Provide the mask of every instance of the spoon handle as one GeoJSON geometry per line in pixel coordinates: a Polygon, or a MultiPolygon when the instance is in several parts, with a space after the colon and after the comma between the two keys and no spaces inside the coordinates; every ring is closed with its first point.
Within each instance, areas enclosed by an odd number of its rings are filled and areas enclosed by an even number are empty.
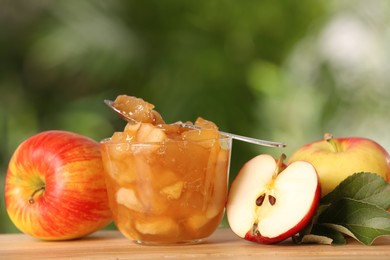
{"type": "MultiPolygon", "coordinates": [[[[286,144],[278,142],[269,141],[257,139],[249,137],[239,135],[225,132],[221,131],[218,131],[222,134],[230,137],[234,139],[250,143],[264,146],[273,147],[286,147],[286,144]]],[[[193,125],[183,123],[179,123],[180,126],[188,128],[197,129],[201,129],[201,127],[193,125]]]]}
{"type": "Polygon", "coordinates": [[[220,131],[220,133],[231,137],[234,139],[250,143],[264,146],[273,147],[286,147],[286,144],[283,143],[270,141],[258,139],[253,138],[239,135],[220,131]]]}

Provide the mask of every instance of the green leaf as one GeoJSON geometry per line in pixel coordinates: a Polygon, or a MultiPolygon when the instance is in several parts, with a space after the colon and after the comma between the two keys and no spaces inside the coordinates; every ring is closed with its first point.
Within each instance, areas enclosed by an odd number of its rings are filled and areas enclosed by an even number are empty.
{"type": "Polygon", "coordinates": [[[385,235],[390,235],[390,213],[384,209],[380,207],[370,203],[349,198],[342,198],[331,204],[318,218],[318,223],[332,229],[350,236],[356,239],[366,245],[371,245],[376,238],[385,235]]]}
{"type": "Polygon", "coordinates": [[[333,229],[326,226],[318,225],[314,225],[310,234],[303,236],[301,243],[316,243],[320,244],[337,245],[342,245],[346,244],[346,240],[342,233],[338,232],[338,231],[333,229]]]}
{"type": "Polygon", "coordinates": [[[332,229],[328,228],[324,226],[316,225],[318,217],[331,205],[329,204],[325,205],[320,205],[317,209],[315,214],[309,223],[296,235],[292,237],[294,243],[298,244],[307,243],[330,244],[345,244],[345,240],[342,234],[332,229]]]}
{"type": "Polygon", "coordinates": [[[325,196],[321,200],[321,204],[333,203],[339,199],[344,198],[349,198],[353,199],[367,202],[378,206],[386,210],[390,208],[390,184],[383,178],[375,174],[366,172],[362,172],[360,173],[356,173],[348,177],[342,182],[331,192],[325,196]]]}
{"type": "Polygon", "coordinates": [[[390,214],[387,210],[390,206],[390,185],[381,177],[375,174],[366,172],[361,172],[353,175],[347,178],[330,193],[321,199],[321,203],[310,223],[304,229],[300,231],[299,235],[294,237],[294,242],[299,243],[316,243],[337,245],[346,243],[343,233],[366,245],[371,245],[376,238],[385,235],[390,235],[390,214]]]}
{"type": "Polygon", "coordinates": [[[301,230],[297,236],[294,236],[294,242],[299,243],[302,241],[303,237],[312,233],[313,226],[316,222],[317,224],[317,220],[321,213],[325,211],[329,205],[319,205],[314,215],[308,224],[301,230]]]}

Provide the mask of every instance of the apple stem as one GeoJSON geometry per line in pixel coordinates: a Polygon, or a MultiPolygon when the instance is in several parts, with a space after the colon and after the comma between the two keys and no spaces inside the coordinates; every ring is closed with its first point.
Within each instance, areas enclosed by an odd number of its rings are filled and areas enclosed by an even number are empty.
{"type": "Polygon", "coordinates": [[[280,156],[275,169],[273,176],[273,178],[276,178],[279,173],[283,170],[283,166],[282,168],[285,158],[286,160],[286,156],[283,152],[280,156]]]}
{"type": "Polygon", "coordinates": [[[339,152],[339,149],[337,143],[334,139],[332,134],[328,133],[325,133],[324,136],[324,140],[328,143],[329,143],[332,148],[333,152],[339,152]]]}
{"type": "Polygon", "coordinates": [[[257,236],[261,235],[258,229],[258,223],[255,222],[252,227],[251,233],[253,234],[251,235],[257,236]]]}
{"type": "Polygon", "coordinates": [[[37,189],[30,195],[29,200],[28,199],[29,204],[33,204],[35,202],[34,197],[37,193],[43,190],[45,190],[45,186],[43,186],[37,189]]]}

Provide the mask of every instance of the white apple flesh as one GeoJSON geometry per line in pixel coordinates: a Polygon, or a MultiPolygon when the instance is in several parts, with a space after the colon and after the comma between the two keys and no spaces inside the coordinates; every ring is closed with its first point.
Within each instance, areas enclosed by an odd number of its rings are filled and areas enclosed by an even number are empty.
{"type": "Polygon", "coordinates": [[[315,212],[319,203],[321,191],[318,176],[314,167],[309,162],[298,161],[290,165],[286,168],[283,166],[284,154],[278,162],[272,156],[263,154],[256,157],[247,162],[242,168],[233,182],[230,189],[226,208],[227,210],[227,217],[231,230],[240,237],[251,241],[268,244],[281,242],[297,233],[308,224],[315,212]]]}

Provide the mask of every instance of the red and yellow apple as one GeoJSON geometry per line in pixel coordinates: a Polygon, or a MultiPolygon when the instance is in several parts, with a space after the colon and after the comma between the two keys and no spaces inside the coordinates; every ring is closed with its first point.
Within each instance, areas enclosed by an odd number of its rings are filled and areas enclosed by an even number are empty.
{"type": "Polygon", "coordinates": [[[380,145],[371,139],[358,137],[336,138],[329,134],[325,134],[324,140],[317,141],[306,145],[295,151],[288,161],[288,164],[298,161],[306,161],[311,163],[315,168],[319,176],[322,190],[322,197],[330,192],[347,177],[358,172],[371,172],[383,177],[390,183],[390,157],[387,151],[380,145]]]}
{"type": "Polygon", "coordinates": [[[11,220],[19,230],[31,236],[45,240],[64,240],[77,238],[87,235],[104,227],[111,222],[111,214],[109,208],[106,187],[104,179],[104,171],[101,157],[99,143],[87,137],[72,132],[52,130],[36,134],[23,142],[19,145],[10,159],[5,182],[5,200],[7,212],[11,220]]]}
{"type": "Polygon", "coordinates": [[[250,241],[267,244],[278,243],[296,234],[307,225],[313,216],[319,204],[321,191],[319,179],[313,166],[309,162],[298,161],[286,167],[283,165],[284,155],[277,161],[272,156],[263,154],[255,157],[247,162],[241,169],[233,181],[229,190],[228,198],[226,208],[227,217],[229,225],[233,232],[240,237],[250,241]]]}

